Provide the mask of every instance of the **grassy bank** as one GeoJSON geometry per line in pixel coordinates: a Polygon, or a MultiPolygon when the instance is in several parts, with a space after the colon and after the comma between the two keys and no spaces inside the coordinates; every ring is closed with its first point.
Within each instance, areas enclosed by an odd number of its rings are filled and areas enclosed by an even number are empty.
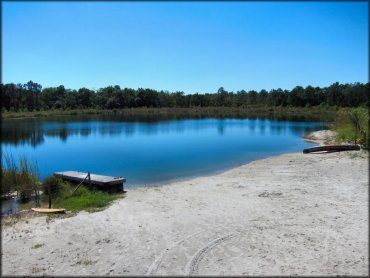
{"type": "Polygon", "coordinates": [[[334,121],[330,123],[330,129],[331,129],[337,132],[336,140],[338,143],[345,142],[351,143],[355,143],[362,145],[366,148],[370,147],[369,146],[369,112],[367,108],[358,107],[360,108],[345,109],[339,110],[337,113],[334,121]],[[357,118],[357,121],[354,121],[353,117],[357,118]]]}
{"type": "Polygon", "coordinates": [[[116,109],[111,110],[93,109],[65,110],[28,111],[18,112],[4,111],[1,115],[2,119],[41,117],[46,117],[60,115],[74,115],[97,114],[103,114],[108,115],[112,114],[140,116],[141,115],[175,115],[198,116],[224,117],[247,116],[260,116],[264,117],[279,116],[294,116],[327,117],[331,117],[339,110],[344,109],[342,108],[328,106],[298,107],[267,106],[263,105],[252,105],[254,106],[238,107],[201,107],[181,108],[177,107],[169,108],[138,108],[116,109]]]}
{"type": "Polygon", "coordinates": [[[115,200],[124,197],[122,193],[109,194],[109,193],[93,189],[88,188],[82,185],[75,192],[76,186],[64,181],[60,180],[59,178],[51,177],[50,179],[54,181],[54,192],[52,197],[53,201],[52,200],[53,207],[64,208],[68,211],[74,212],[78,212],[83,210],[91,212],[100,210],[108,206],[115,200]]]}
{"type": "Polygon", "coordinates": [[[105,110],[93,109],[70,110],[53,109],[53,110],[31,111],[21,111],[17,112],[11,111],[3,111],[1,114],[1,119],[15,119],[28,118],[47,117],[55,115],[71,115],[92,114],[99,114],[104,113],[105,110]]]}

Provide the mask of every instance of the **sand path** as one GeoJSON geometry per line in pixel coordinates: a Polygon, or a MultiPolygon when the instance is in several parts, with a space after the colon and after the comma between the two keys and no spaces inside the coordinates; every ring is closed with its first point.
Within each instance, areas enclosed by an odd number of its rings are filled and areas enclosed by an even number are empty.
{"type": "Polygon", "coordinates": [[[217,175],[197,178],[153,188],[142,188],[128,191],[125,198],[117,201],[104,211],[93,213],[82,212],[73,217],[46,221],[46,217],[33,217],[10,226],[2,226],[2,275],[215,275],[368,275],[368,155],[366,151],[323,154],[288,154],[256,161],[217,175]]]}

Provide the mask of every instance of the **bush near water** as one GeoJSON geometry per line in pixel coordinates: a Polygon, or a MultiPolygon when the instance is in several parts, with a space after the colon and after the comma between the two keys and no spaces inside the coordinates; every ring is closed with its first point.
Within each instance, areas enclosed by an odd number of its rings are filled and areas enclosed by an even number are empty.
{"type": "Polygon", "coordinates": [[[341,110],[337,112],[336,120],[332,123],[332,127],[337,133],[336,141],[339,143],[345,142],[350,143],[354,143],[356,139],[356,143],[361,145],[368,150],[370,141],[369,138],[369,112],[367,108],[361,107],[357,107],[357,108],[341,110]]]}

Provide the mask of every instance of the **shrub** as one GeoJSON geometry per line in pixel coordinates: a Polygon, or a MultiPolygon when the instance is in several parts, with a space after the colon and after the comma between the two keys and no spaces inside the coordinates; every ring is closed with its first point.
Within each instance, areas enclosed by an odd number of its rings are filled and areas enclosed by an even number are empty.
{"type": "Polygon", "coordinates": [[[63,183],[62,179],[53,175],[47,177],[43,180],[42,187],[43,194],[48,195],[49,195],[49,187],[50,185],[51,196],[55,197],[59,195],[61,190],[61,187],[63,183]]]}

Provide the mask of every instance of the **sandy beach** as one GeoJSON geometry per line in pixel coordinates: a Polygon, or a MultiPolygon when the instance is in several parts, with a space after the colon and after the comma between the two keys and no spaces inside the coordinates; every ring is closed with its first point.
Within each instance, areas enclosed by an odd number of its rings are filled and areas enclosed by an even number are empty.
{"type": "MultiPolygon", "coordinates": [[[[318,154],[291,153],[256,161],[213,176],[200,177],[156,187],[135,189],[127,192],[125,198],[115,201],[113,205],[102,211],[93,213],[82,212],[74,216],[47,221],[45,216],[26,217],[11,225],[2,225],[2,275],[204,275],[356,275],[367,276],[369,271],[368,254],[368,154],[365,150],[318,154]]],[[[318,133],[310,139],[321,144],[328,141],[328,136],[318,133]]]]}

